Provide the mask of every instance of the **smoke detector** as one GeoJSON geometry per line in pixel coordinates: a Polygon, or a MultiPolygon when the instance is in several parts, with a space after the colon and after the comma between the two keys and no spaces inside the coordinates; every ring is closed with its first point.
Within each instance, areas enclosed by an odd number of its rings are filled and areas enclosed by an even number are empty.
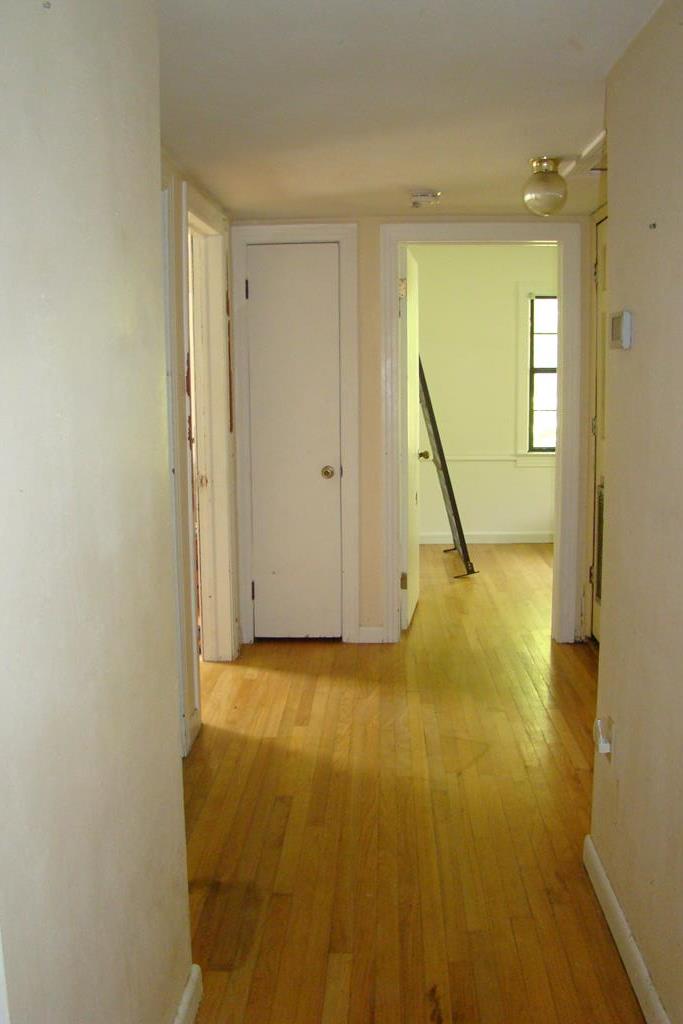
{"type": "Polygon", "coordinates": [[[421,208],[438,205],[442,192],[438,190],[430,189],[421,189],[410,192],[411,202],[412,208],[421,208]]]}

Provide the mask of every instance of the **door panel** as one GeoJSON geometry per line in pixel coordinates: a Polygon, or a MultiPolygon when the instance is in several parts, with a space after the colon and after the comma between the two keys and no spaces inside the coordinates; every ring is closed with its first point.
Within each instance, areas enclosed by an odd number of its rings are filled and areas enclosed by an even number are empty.
{"type": "Polygon", "coordinates": [[[247,246],[252,496],[252,567],[254,586],[254,631],[256,637],[336,637],[341,635],[342,582],[341,572],[340,359],[339,312],[339,255],[337,243],[291,243],[247,246]]]}
{"type": "Polygon", "coordinates": [[[407,628],[411,623],[419,597],[420,551],[419,466],[420,429],[419,374],[419,313],[418,264],[411,252],[406,252],[406,292],[405,309],[407,338],[406,393],[407,469],[406,519],[407,537],[407,587],[402,593],[402,607],[401,612],[402,628],[407,628]]]}

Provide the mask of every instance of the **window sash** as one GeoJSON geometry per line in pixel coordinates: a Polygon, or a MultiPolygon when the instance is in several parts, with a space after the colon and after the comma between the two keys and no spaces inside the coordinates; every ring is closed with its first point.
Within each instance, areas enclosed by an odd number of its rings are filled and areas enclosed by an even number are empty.
{"type": "MultiPolygon", "coordinates": [[[[554,410],[534,410],[534,389],[536,375],[546,373],[558,374],[558,367],[543,367],[535,368],[534,363],[534,342],[536,335],[534,320],[534,306],[536,299],[548,299],[553,298],[557,300],[556,296],[539,295],[530,298],[529,333],[529,371],[528,394],[528,452],[533,453],[552,453],[556,451],[556,444],[552,446],[534,446],[534,417],[536,411],[557,412],[557,402],[554,410]]],[[[553,333],[555,332],[538,332],[539,335],[553,333]]]]}

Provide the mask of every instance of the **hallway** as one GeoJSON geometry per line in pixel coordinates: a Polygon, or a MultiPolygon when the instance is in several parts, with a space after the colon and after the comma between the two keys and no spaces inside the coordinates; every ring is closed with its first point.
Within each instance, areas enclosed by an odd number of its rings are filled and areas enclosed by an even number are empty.
{"type": "Polygon", "coordinates": [[[596,655],[589,645],[549,647],[552,548],[541,544],[472,548],[479,575],[454,582],[455,561],[436,547],[423,548],[422,597],[412,626],[399,645],[354,646],[331,643],[267,643],[246,647],[238,663],[203,667],[203,729],[184,767],[194,961],[203,968],[205,995],[197,1024],[635,1024],[643,1019],[581,862],[582,841],[589,828],[596,655]]]}

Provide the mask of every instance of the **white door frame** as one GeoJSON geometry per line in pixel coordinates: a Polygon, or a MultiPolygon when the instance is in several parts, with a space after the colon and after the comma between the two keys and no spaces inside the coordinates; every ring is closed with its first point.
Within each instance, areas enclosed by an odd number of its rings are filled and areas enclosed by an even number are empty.
{"type": "MultiPolygon", "coordinates": [[[[227,290],[228,284],[225,219],[192,185],[187,188],[187,226],[202,243],[202,278],[200,292],[194,295],[195,324],[201,324],[201,330],[194,332],[194,375],[197,451],[201,601],[202,656],[205,661],[225,662],[234,660],[239,650],[237,622],[237,588],[235,558],[235,487],[234,456],[230,431],[230,376],[228,342],[227,290]]],[[[186,308],[186,332],[189,332],[189,310],[186,308]]],[[[187,269],[187,247],[184,264],[187,269]]]]}
{"type": "Polygon", "coordinates": [[[191,461],[187,438],[187,401],[185,385],[185,355],[187,344],[187,220],[186,189],[171,180],[162,192],[162,212],[164,251],[164,292],[166,312],[166,337],[169,440],[169,466],[172,484],[172,513],[174,540],[178,653],[180,746],[181,756],[187,756],[201,727],[199,665],[196,622],[195,566],[191,503],[191,461]]]}
{"type": "Polygon", "coordinates": [[[339,246],[340,286],[340,379],[341,401],[341,458],[343,470],[341,480],[342,558],[342,640],[349,642],[359,641],[359,396],[357,308],[357,232],[355,224],[309,224],[293,225],[237,226],[232,228],[232,301],[235,355],[235,393],[237,444],[237,490],[240,592],[240,622],[242,643],[252,643],[254,638],[252,592],[252,534],[248,322],[245,283],[247,276],[247,246],[251,244],[271,244],[336,242],[339,246]]]}
{"type": "Polygon", "coordinates": [[[166,369],[169,446],[169,468],[171,479],[171,505],[175,559],[174,564],[174,577],[176,596],[176,632],[179,690],[179,739],[181,756],[186,756],[190,748],[188,724],[186,720],[186,694],[189,688],[196,698],[198,687],[196,661],[192,649],[192,620],[186,614],[183,546],[182,541],[183,522],[181,489],[179,483],[178,447],[176,441],[178,426],[178,404],[176,398],[175,317],[174,305],[175,293],[173,276],[172,191],[167,187],[162,189],[163,285],[165,320],[166,369]]]}
{"type": "Polygon", "coordinates": [[[399,310],[400,247],[413,243],[488,244],[556,242],[558,246],[560,293],[559,383],[558,437],[555,486],[555,542],[552,615],[552,638],[560,642],[573,642],[581,636],[580,505],[580,413],[582,353],[581,312],[581,225],[577,223],[554,223],[535,221],[511,222],[411,223],[381,225],[380,229],[384,387],[385,475],[385,640],[389,642],[400,640],[401,500],[405,459],[401,404],[404,391],[401,376],[406,357],[402,351],[399,310]]]}

